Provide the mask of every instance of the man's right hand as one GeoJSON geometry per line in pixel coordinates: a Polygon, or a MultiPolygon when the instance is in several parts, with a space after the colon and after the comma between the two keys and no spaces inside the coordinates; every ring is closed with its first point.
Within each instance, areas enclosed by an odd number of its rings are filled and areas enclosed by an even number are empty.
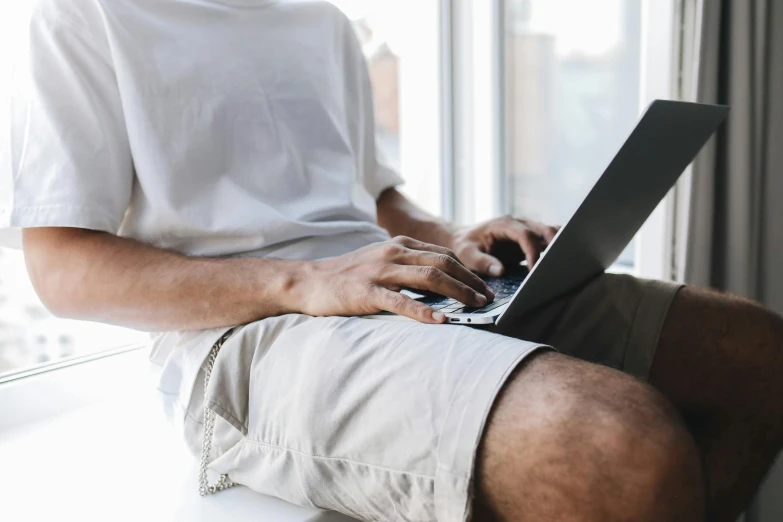
{"type": "Polygon", "coordinates": [[[371,245],[339,257],[305,263],[292,289],[298,303],[297,311],[314,316],[344,316],[369,315],[384,311],[392,312],[424,323],[439,324],[446,320],[444,315],[399,292],[403,288],[431,291],[457,300],[468,305],[480,307],[494,300],[494,294],[481,279],[464,266],[449,249],[404,237],[398,237],[388,241],[371,245]]]}

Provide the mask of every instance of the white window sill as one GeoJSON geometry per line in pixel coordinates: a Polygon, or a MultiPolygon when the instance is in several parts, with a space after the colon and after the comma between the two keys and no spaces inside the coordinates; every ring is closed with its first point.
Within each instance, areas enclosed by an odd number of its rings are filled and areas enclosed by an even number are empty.
{"type": "Polygon", "coordinates": [[[349,522],[344,516],[291,505],[279,500],[263,496],[244,488],[236,488],[202,499],[197,492],[197,464],[184,448],[173,428],[165,421],[157,398],[145,350],[139,350],[14,381],[0,385],[0,490],[2,494],[2,519],[19,521],[78,520],[82,522],[113,520],[126,521],[208,521],[257,522],[262,519],[280,522],[349,522]]]}

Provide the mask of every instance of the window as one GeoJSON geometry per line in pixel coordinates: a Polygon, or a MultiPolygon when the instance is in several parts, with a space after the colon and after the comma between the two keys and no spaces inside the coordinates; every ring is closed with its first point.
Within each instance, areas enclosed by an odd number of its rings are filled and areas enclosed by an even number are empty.
{"type": "MultiPolygon", "coordinates": [[[[563,223],[568,220],[621,145],[636,122],[640,112],[642,0],[508,0],[506,24],[507,186],[508,206],[513,213],[550,223],[563,223]]],[[[635,252],[633,245],[622,255],[620,263],[632,266],[635,252]]]]}
{"type": "MultiPolygon", "coordinates": [[[[505,29],[505,192],[504,205],[511,212],[549,223],[563,223],[568,220],[629,134],[645,107],[655,98],[670,98],[673,94],[674,38],[675,2],[671,0],[505,0],[503,25],[505,29]]],[[[639,235],[618,259],[619,267],[646,276],[663,278],[669,275],[669,252],[667,246],[667,209],[673,204],[668,200],[654,215],[639,235]]]]}

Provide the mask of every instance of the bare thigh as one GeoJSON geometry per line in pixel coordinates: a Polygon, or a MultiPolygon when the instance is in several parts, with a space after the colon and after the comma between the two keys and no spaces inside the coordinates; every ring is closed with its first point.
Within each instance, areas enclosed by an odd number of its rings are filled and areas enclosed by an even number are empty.
{"type": "Polygon", "coordinates": [[[694,443],[675,408],[650,386],[618,371],[551,352],[543,352],[530,358],[512,376],[494,405],[479,451],[477,467],[477,495],[473,520],[559,520],[563,521],[664,520],[701,520],[703,507],[699,459],[694,443]]]}

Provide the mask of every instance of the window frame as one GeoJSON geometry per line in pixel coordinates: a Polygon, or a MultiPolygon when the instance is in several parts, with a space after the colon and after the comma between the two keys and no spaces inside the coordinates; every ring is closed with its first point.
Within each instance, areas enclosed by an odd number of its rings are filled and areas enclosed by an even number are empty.
{"type": "Polygon", "coordinates": [[[2,373],[0,375],[0,386],[13,382],[44,374],[66,368],[89,363],[127,353],[144,349],[148,346],[143,343],[127,343],[116,347],[111,347],[103,349],[97,352],[86,355],[76,355],[56,360],[49,362],[36,364],[19,370],[2,373]]]}
{"type": "MultiPolygon", "coordinates": [[[[701,50],[702,18],[704,0],[678,0],[676,27],[677,46],[679,59],[677,83],[676,87],[679,98],[685,101],[697,102],[698,98],[697,90],[698,86],[699,58],[701,50]]],[[[685,282],[687,258],[687,242],[689,227],[692,185],[692,166],[689,166],[675,188],[675,203],[673,211],[672,258],[672,276],[676,282],[685,282]]]]}
{"type": "Polygon", "coordinates": [[[503,195],[506,178],[505,159],[506,148],[503,109],[505,102],[505,65],[504,16],[505,4],[504,0],[446,0],[450,5],[451,20],[443,20],[449,27],[452,37],[451,57],[453,74],[451,80],[452,98],[450,122],[454,125],[451,149],[454,153],[452,161],[453,166],[450,198],[453,202],[454,213],[452,217],[458,224],[469,224],[483,221],[507,212],[508,204],[503,195]],[[484,176],[473,175],[482,171],[484,176]]]}
{"type": "MultiPolygon", "coordinates": [[[[642,47],[640,109],[645,107],[655,98],[672,99],[679,98],[676,87],[679,59],[677,24],[678,0],[642,0],[642,47]]],[[[674,218],[677,201],[677,192],[674,188],[663,200],[640,230],[637,237],[634,273],[641,277],[665,280],[672,280],[674,275],[672,267],[674,218]]]]}
{"type": "Polygon", "coordinates": [[[450,221],[455,219],[455,152],[454,146],[456,137],[455,126],[455,85],[454,20],[454,10],[452,0],[439,0],[440,34],[440,55],[441,61],[440,76],[441,98],[441,181],[441,217],[450,221]]]}

